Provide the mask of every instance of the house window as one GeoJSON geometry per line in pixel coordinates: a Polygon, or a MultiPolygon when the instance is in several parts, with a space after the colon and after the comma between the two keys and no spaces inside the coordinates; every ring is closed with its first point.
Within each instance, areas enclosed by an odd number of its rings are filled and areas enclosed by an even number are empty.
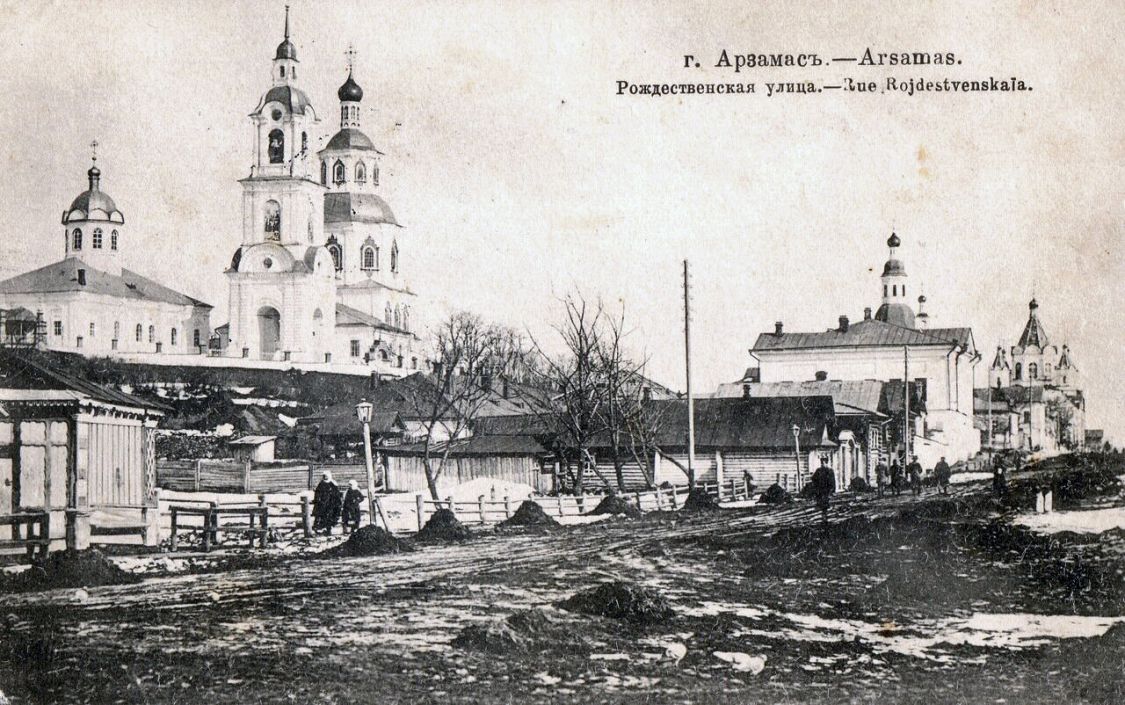
{"type": "Polygon", "coordinates": [[[53,327],[55,336],[63,336],[63,326],[61,321],[54,321],[53,327]]]}
{"type": "Polygon", "coordinates": [[[119,234],[117,230],[113,230],[111,233],[110,249],[114,251],[118,250],[118,236],[119,234]]]}
{"type": "Polygon", "coordinates": [[[94,322],[90,322],[89,327],[89,337],[93,338],[95,335],[95,324],[94,322]]]}
{"type": "Polygon", "coordinates": [[[100,228],[96,228],[93,232],[92,241],[92,247],[95,249],[101,249],[103,244],[103,233],[100,228]]]}
{"type": "Polygon", "coordinates": [[[366,171],[364,166],[362,162],[358,162],[356,166],[355,173],[355,180],[361,184],[366,182],[366,171]]]}
{"type": "Polygon", "coordinates": [[[82,250],[82,231],[79,229],[75,229],[73,232],[73,243],[72,250],[82,250]]]}
{"type": "Polygon", "coordinates": [[[335,270],[339,272],[342,268],[342,254],[341,249],[338,245],[334,244],[328,247],[328,248],[333,260],[335,270]]]}
{"type": "Polygon", "coordinates": [[[265,205],[264,229],[267,239],[276,241],[280,239],[280,222],[281,218],[280,205],[276,200],[268,200],[265,205]]]}
{"type": "Polygon", "coordinates": [[[172,328],[170,332],[170,343],[173,347],[177,345],[178,333],[177,328],[172,328]]]}
{"type": "Polygon", "coordinates": [[[322,161],[321,166],[321,185],[327,185],[327,163],[322,161]]]}
{"type": "Polygon", "coordinates": [[[137,324],[135,330],[135,338],[136,342],[142,342],[143,334],[143,327],[141,324],[137,324]]]}
{"type": "Polygon", "coordinates": [[[1030,363],[1028,366],[1028,376],[1029,380],[1034,380],[1038,379],[1038,367],[1036,363],[1030,363]]]}
{"type": "Polygon", "coordinates": [[[344,165],[341,161],[337,160],[334,165],[333,170],[333,180],[335,184],[341,184],[345,182],[346,178],[346,170],[344,165]]]}
{"type": "Polygon", "coordinates": [[[353,357],[359,357],[361,353],[360,342],[359,340],[350,340],[350,355],[353,357]]]}
{"type": "Polygon", "coordinates": [[[198,347],[201,345],[201,336],[200,329],[197,328],[193,330],[193,346],[198,347]]]}
{"type": "Polygon", "coordinates": [[[155,342],[155,327],[151,324],[148,329],[148,342],[151,343],[155,342]]]}
{"type": "Polygon", "coordinates": [[[115,320],[113,328],[113,339],[120,339],[120,322],[115,320]]]}
{"type": "Polygon", "coordinates": [[[1016,375],[1014,375],[1016,380],[1022,380],[1022,363],[1016,363],[1014,370],[1016,375]]]}
{"type": "Polygon", "coordinates": [[[83,347],[83,338],[82,336],[78,336],[76,340],[76,347],[81,348],[83,347]]]}
{"type": "Polygon", "coordinates": [[[412,357],[411,360],[411,368],[413,369],[417,369],[418,365],[417,364],[417,357],[412,357]]]}
{"type": "Polygon", "coordinates": [[[274,129],[269,133],[268,140],[268,155],[269,163],[274,164],[281,164],[284,160],[284,134],[282,130],[278,129],[274,129]]]}
{"type": "Polygon", "coordinates": [[[377,268],[377,252],[376,248],[369,246],[365,246],[362,251],[362,268],[365,270],[373,270],[377,268]]]}

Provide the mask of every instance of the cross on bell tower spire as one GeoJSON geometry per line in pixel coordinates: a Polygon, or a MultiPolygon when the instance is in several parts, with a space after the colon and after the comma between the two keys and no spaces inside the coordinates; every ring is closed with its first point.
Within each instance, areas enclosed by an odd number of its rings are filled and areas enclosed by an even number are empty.
{"type": "Polygon", "coordinates": [[[357,52],[353,43],[349,43],[347,50],[344,52],[347,60],[347,68],[350,75],[353,71],[357,52]]]}
{"type": "Polygon", "coordinates": [[[285,16],[284,35],[284,39],[288,40],[290,36],[289,25],[289,5],[285,5],[285,16]]]}

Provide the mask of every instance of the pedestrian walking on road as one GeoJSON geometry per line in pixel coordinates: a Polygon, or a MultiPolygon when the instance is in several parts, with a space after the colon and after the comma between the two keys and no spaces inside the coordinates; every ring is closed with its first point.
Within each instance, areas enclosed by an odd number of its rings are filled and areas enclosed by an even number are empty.
{"type": "Polygon", "coordinates": [[[890,470],[891,488],[894,495],[898,496],[901,492],[903,480],[903,472],[897,458],[892,463],[890,470]]]}
{"type": "Polygon", "coordinates": [[[341,511],[341,494],[339,486],[334,482],[332,475],[329,471],[325,471],[321,479],[314,491],[313,505],[314,531],[323,531],[327,536],[339,520],[341,511]]]}
{"type": "Polygon", "coordinates": [[[948,490],[950,482],[951,473],[951,469],[944,456],[942,456],[934,469],[934,474],[940,493],[948,495],[948,490]]]}
{"type": "Polygon", "coordinates": [[[921,494],[922,488],[922,476],[923,470],[918,460],[917,456],[912,456],[912,461],[906,468],[910,483],[912,492],[916,496],[921,494]]]}
{"type": "Polygon", "coordinates": [[[344,496],[343,500],[342,521],[343,529],[345,533],[359,529],[361,517],[361,506],[365,498],[362,492],[359,490],[357,481],[353,480],[349,482],[349,487],[344,496]]]}
{"type": "Polygon", "coordinates": [[[993,492],[996,499],[1001,500],[1005,499],[1007,495],[1006,468],[1003,459],[998,457],[994,463],[993,474],[993,492]]]}
{"type": "Polygon", "coordinates": [[[814,473],[810,482],[815,500],[822,515],[822,522],[826,525],[828,521],[828,512],[831,495],[835,492],[836,486],[834,473],[827,463],[827,456],[822,456],[820,466],[814,473]]]}
{"type": "Polygon", "coordinates": [[[885,488],[889,481],[889,469],[881,457],[875,468],[878,497],[884,497],[885,488]]]}

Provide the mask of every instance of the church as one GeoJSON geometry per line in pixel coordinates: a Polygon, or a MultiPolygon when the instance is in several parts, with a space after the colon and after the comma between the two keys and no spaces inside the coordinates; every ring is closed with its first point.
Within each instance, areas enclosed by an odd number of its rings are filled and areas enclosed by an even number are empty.
{"type": "Polygon", "coordinates": [[[402,227],[381,194],[380,166],[383,155],[361,128],[363,91],[350,71],[339,89],[339,129],[315,155],[310,148],[310,133],[319,121],[311,100],[298,86],[298,53],[290,37],[287,10],[284,37],[272,60],[271,83],[250,116],[254,126],[253,163],[249,176],[242,180],[242,244],[234,253],[228,270],[230,323],[220,329],[223,356],[270,361],[364,365],[381,372],[406,374],[421,368],[419,338],[412,332],[415,295],[406,283],[399,243],[402,227]]]}
{"type": "Polygon", "coordinates": [[[241,241],[227,267],[229,322],[212,329],[210,305],[173,290],[124,267],[121,257],[131,250],[124,214],[101,187],[101,172],[96,163],[87,171],[89,186],[63,213],[63,259],[0,283],[0,328],[5,341],[91,355],[118,356],[141,362],[259,367],[299,367],[399,377],[426,368],[420,338],[415,334],[417,298],[405,278],[409,260],[400,249],[404,230],[382,194],[380,167],[384,155],[361,129],[363,93],[349,60],[348,74],[338,91],[339,127],[319,152],[312,146],[319,120],[309,96],[299,87],[300,61],[290,35],[288,8],[283,39],[272,59],[270,84],[249,116],[253,127],[251,172],[241,180],[241,241]]]}
{"type": "Polygon", "coordinates": [[[880,278],[881,302],[873,316],[871,307],[865,309],[863,319],[852,323],[847,315],[839,316],[837,325],[824,331],[788,332],[780,321],[773,332],[760,333],[750,353],[758,365],[750,370],[749,381],[765,383],[843,380],[870,380],[902,383],[908,379],[919,408],[911,407],[911,417],[921,410],[920,421],[911,429],[910,450],[927,467],[932,467],[943,455],[950,463],[971,457],[979,450],[980,438],[974,427],[973,383],[976,364],[980,361],[970,327],[931,327],[924,294],[917,297],[918,310],[911,308],[907,270],[899,254],[903,240],[893,232],[887,242],[889,255],[880,278]]]}

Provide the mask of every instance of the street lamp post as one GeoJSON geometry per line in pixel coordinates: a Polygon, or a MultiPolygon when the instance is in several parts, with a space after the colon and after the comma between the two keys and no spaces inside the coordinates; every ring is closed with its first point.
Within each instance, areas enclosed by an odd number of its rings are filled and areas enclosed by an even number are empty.
{"type": "Polygon", "coordinates": [[[374,473],[370,435],[370,424],[372,417],[373,405],[369,402],[363,400],[356,405],[356,413],[363,429],[364,452],[369,510],[369,524],[376,525],[376,505],[374,495],[374,473]]]}
{"type": "Polygon", "coordinates": [[[795,454],[797,474],[797,490],[800,491],[802,483],[802,474],[800,458],[800,448],[799,441],[800,427],[797,423],[792,426],[792,431],[795,443],[795,454]]]}

